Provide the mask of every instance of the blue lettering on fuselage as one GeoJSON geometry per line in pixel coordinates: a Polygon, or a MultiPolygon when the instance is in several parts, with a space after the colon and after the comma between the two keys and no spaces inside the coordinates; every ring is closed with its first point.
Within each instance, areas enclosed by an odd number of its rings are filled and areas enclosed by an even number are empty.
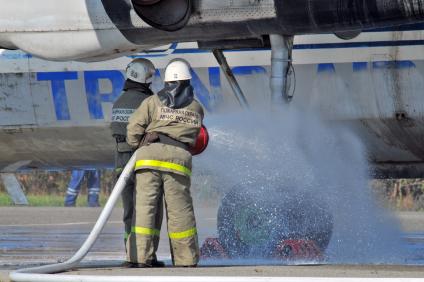
{"type": "Polygon", "coordinates": [[[70,120],[71,118],[68,104],[66,88],[65,83],[66,80],[78,80],[78,72],[44,72],[40,73],[37,73],[37,81],[51,81],[51,93],[52,93],[55,110],[57,120],[70,120]]]}
{"type": "MultiPolygon", "coordinates": [[[[104,70],[100,71],[87,71],[83,72],[85,90],[87,101],[88,110],[91,119],[98,120],[104,120],[104,115],[102,108],[102,103],[112,103],[119,97],[125,82],[125,78],[122,72],[117,70],[104,70]],[[101,80],[108,80],[112,86],[111,91],[104,93],[100,88],[100,84],[101,80]]],[[[78,80],[79,76],[78,72],[41,72],[37,74],[37,81],[49,81],[57,120],[64,121],[72,119],[69,109],[66,86],[66,81],[74,80],[78,80]]],[[[222,89],[221,73],[218,67],[208,67],[209,83],[208,88],[195,71],[192,72],[192,83],[197,98],[208,111],[212,111],[219,105],[223,98],[222,89]]],[[[367,71],[370,65],[373,69],[392,68],[400,69],[417,67],[412,61],[396,61],[394,62],[375,62],[370,64],[366,62],[356,62],[352,63],[352,68],[354,72],[367,71]]],[[[263,67],[259,66],[245,66],[233,68],[233,72],[237,76],[261,74],[267,74],[267,70],[263,67]]],[[[317,72],[336,73],[335,64],[317,64],[317,72]]],[[[158,70],[155,75],[160,78],[161,74],[158,70]]]]}
{"type": "MultiPolygon", "coordinates": [[[[87,99],[88,111],[91,119],[96,120],[100,120],[104,119],[104,115],[102,107],[102,103],[113,103],[119,96],[123,88],[125,82],[125,78],[122,72],[117,70],[110,70],[106,71],[87,71],[83,72],[85,91],[87,99]],[[101,92],[100,85],[100,80],[108,80],[112,86],[112,90],[107,93],[101,92]]],[[[78,72],[41,72],[37,74],[37,80],[50,82],[50,87],[53,98],[53,102],[57,120],[62,121],[72,120],[69,108],[66,84],[66,81],[73,80],[78,80],[79,76],[78,72]]],[[[208,89],[197,74],[193,71],[192,85],[198,99],[208,111],[213,111],[212,95],[208,89]]],[[[210,81],[213,81],[213,86],[216,90],[221,88],[220,79],[220,73],[218,68],[213,68],[214,71],[210,73],[210,81]]],[[[162,76],[158,70],[155,75],[159,77],[162,76]]],[[[218,91],[213,94],[217,95],[218,91]]]]}
{"type": "Polygon", "coordinates": [[[113,103],[119,96],[123,88],[125,82],[125,78],[121,71],[115,70],[109,71],[88,71],[84,72],[85,87],[87,98],[89,113],[91,119],[104,119],[104,116],[102,108],[102,103],[105,102],[113,103]],[[112,91],[108,93],[101,93],[100,88],[100,80],[102,79],[109,80],[112,86],[112,91]]]}
{"type": "Polygon", "coordinates": [[[195,71],[191,70],[192,79],[191,80],[191,85],[193,86],[195,95],[199,101],[206,109],[206,110],[210,111],[213,109],[211,109],[209,101],[211,100],[211,96],[209,91],[195,71]]]}
{"type": "Polygon", "coordinates": [[[210,109],[216,108],[222,102],[223,98],[222,94],[221,93],[221,87],[220,68],[218,67],[210,67],[208,70],[209,78],[209,82],[210,88],[208,104],[210,109]]]}
{"type": "MultiPolygon", "coordinates": [[[[416,64],[412,61],[408,60],[402,60],[398,61],[375,61],[371,63],[365,62],[352,62],[352,68],[354,72],[368,71],[370,64],[372,67],[372,69],[405,69],[416,68],[416,64]]],[[[319,73],[323,72],[332,73],[336,72],[335,64],[331,63],[322,63],[317,65],[317,72],[319,73]]]]}

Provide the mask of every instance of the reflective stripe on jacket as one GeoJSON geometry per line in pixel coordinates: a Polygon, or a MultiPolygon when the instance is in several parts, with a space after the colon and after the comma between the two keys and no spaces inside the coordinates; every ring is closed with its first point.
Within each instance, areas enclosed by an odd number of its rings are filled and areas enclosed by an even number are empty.
{"type": "Polygon", "coordinates": [[[141,147],[136,151],[137,157],[136,165],[135,166],[135,170],[150,169],[171,172],[186,176],[191,176],[192,162],[192,158],[191,154],[187,151],[181,148],[175,146],[158,143],[154,143],[149,145],[141,147]]]}

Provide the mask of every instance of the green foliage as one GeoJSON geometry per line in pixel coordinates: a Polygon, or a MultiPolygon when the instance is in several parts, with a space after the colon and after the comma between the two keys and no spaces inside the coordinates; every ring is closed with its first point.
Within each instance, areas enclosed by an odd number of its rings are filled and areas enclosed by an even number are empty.
{"type": "MultiPolygon", "coordinates": [[[[33,171],[25,173],[16,173],[18,179],[22,184],[31,206],[63,206],[64,198],[70,177],[70,171],[56,171],[52,172],[40,171],[33,171]]],[[[424,211],[424,179],[398,179],[394,180],[373,180],[370,185],[373,191],[386,207],[399,210],[424,211]]],[[[199,202],[206,205],[211,204],[217,204],[221,195],[219,176],[207,174],[209,175],[197,175],[192,180],[192,193],[194,198],[199,202]]],[[[109,194],[114,185],[114,175],[112,170],[101,170],[101,188],[100,201],[103,206],[109,194]]],[[[3,185],[0,180],[0,206],[7,206],[14,205],[7,194],[3,185]]],[[[82,207],[87,206],[87,192],[86,183],[84,183],[80,194],[77,201],[77,206],[82,207]]],[[[122,206],[121,201],[117,204],[122,206]]]]}
{"type": "MultiPolygon", "coordinates": [[[[38,195],[36,194],[47,195],[64,195],[66,191],[70,177],[70,171],[30,171],[32,172],[21,173],[17,173],[16,175],[18,179],[23,185],[25,194],[31,194],[38,195]]],[[[113,188],[114,182],[114,178],[113,171],[109,170],[101,170],[101,184],[102,192],[107,193],[113,188]]],[[[86,189],[86,181],[84,181],[82,190],[85,191],[86,189]]]]}
{"type": "MultiPolygon", "coordinates": [[[[70,171],[30,171],[32,172],[16,173],[16,176],[22,185],[25,193],[29,202],[30,206],[50,206],[59,207],[64,205],[64,199],[69,180],[70,180],[70,171]]],[[[101,170],[101,184],[100,203],[104,206],[110,191],[113,187],[114,183],[114,175],[112,170],[101,170]]],[[[4,187],[2,181],[0,181],[0,206],[9,206],[13,204],[4,187]]],[[[87,185],[85,180],[78,198],[76,205],[82,207],[87,206],[87,185]]]]}
{"type": "Polygon", "coordinates": [[[13,204],[12,201],[8,195],[4,192],[0,192],[0,206],[9,206],[13,204]]]}
{"type": "Polygon", "coordinates": [[[380,200],[381,199],[385,206],[389,207],[396,210],[407,211],[424,211],[424,179],[389,179],[387,180],[373,180],[371,183],[371,187],[380,200]]]}
{"type": "Polygon", "coordinates": [[[0,193],[5,193],[6,191],[4,185],[2,181],[0,181],[0,193]]]}
{"type": "MultiPolygon", "coordinates": [[[[26,196],[30,206],[35,206],[58,207],[62,207],[64,204],[64,196],[58,195],[35,195],[31,194],[26,196]]],[[[0,206],[12,206],[13,203],[9,196],[5,193],[0,193],[0,206]]],[[[80,195],[77,200],[76,206],[81,207],[87,207],[87,199],[86,195],[80,195]]],[[[102,194],[100,196],[100,202],[101,206],[104,206],[107,200],[106,195],[102,194]]]]}

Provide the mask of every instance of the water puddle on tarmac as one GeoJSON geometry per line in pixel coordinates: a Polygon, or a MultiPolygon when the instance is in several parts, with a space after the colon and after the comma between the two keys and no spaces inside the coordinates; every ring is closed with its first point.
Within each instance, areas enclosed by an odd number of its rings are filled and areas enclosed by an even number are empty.
{"type": "MultiPolygon", "coordinates": [[[[33,265],[55,263],[59,261],[63,261],[71,256],[79,247],[87,235],[89,230],[86,229],[73,231],[56,229],[48,232],[43,231],[32,228],[21,228],[15,229],[0,227],[0,269],[13,269],[33,265]]],[[[112,262],[123,261],[125,258],[120,228],[107,228],[93,249],[86,258],[85,262],[101,261],[106,262],[112,262]]],[[[410,265],[424,265],[424,233],[410,233],[402,235],[403,248],[407,254],[404,258],[404,261],[399,261],[398,264],[410,265]]],[[[287,265],[310,264],[322,263],[327,264],[338,264],[338,261],[325,261],[321,262],[307,261],[288,261],[283,262],[274,260],[252,259],[244,259],[242,260],[211,260],[201,261],[200,265],[287,265]]],[[[158,257],[165,260],[169,260],[169,256],[168,241],[165,234],[161,237],[160,248],[158,253],[158,257]]],[[[198,228],[201,233],[199,237],[201,243],[211,235],[211,228],[207,233],[205,229],[198,228]]],[[[377,261],[370,264],[381,264],[377,261]]]]}
{"type": "Polygon", "coordinates": [[[407,250],[409,255],[408,256],[405,262],[406,264],[419,265],[424,265],[424,233],[412,233],[408,234],[405,234],[403,238],[403,239],[405,243],[405,247],[407,250]]]}

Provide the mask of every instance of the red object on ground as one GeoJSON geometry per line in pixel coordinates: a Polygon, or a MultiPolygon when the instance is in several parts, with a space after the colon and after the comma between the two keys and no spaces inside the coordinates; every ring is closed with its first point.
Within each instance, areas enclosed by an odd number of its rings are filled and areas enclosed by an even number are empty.
{"type": "MultiPolygon", "coordinates": [[[[272,255],[267,258],[274,259],[280,259],[284,261],[309,260],[320,261],[324,259],[323,253],[314,241],[310,240],[297,239],[295,240],[285,240],[281,241],[281,243],[277,245],[272,255]]],[[[207,238],[200,249],[200,255],[201,259],[229,259],[231,258],[225,249],[220,243],[218,238],[207,238]]]]}
{"type": "Polygon", "coordinates": [[[195,146],[190,149],[190,153],[193,155],[198,155],[202,153],[207,147],[209,142],[209,134],[206,127],[203,124],[202,126],[199,133],[195,146]]]}
{"type": "Polygon", "coordinates": [[[216,238],[207,238],[203,244],[200,250],[200,255],[201,259],[228,259],[229,257],[226,251],[220,243],[218,239],[216,238]]]}
{"type": "Polygon", "coordinates": [[[278,244],[276,248],[276,252],[274,253],[274,257],[277,258],[292,260],[319,260],[323,259],[323,254],[321,250],[314,241],[298,239],[299,240],[284,240],[279,244],[278,244]]]}

